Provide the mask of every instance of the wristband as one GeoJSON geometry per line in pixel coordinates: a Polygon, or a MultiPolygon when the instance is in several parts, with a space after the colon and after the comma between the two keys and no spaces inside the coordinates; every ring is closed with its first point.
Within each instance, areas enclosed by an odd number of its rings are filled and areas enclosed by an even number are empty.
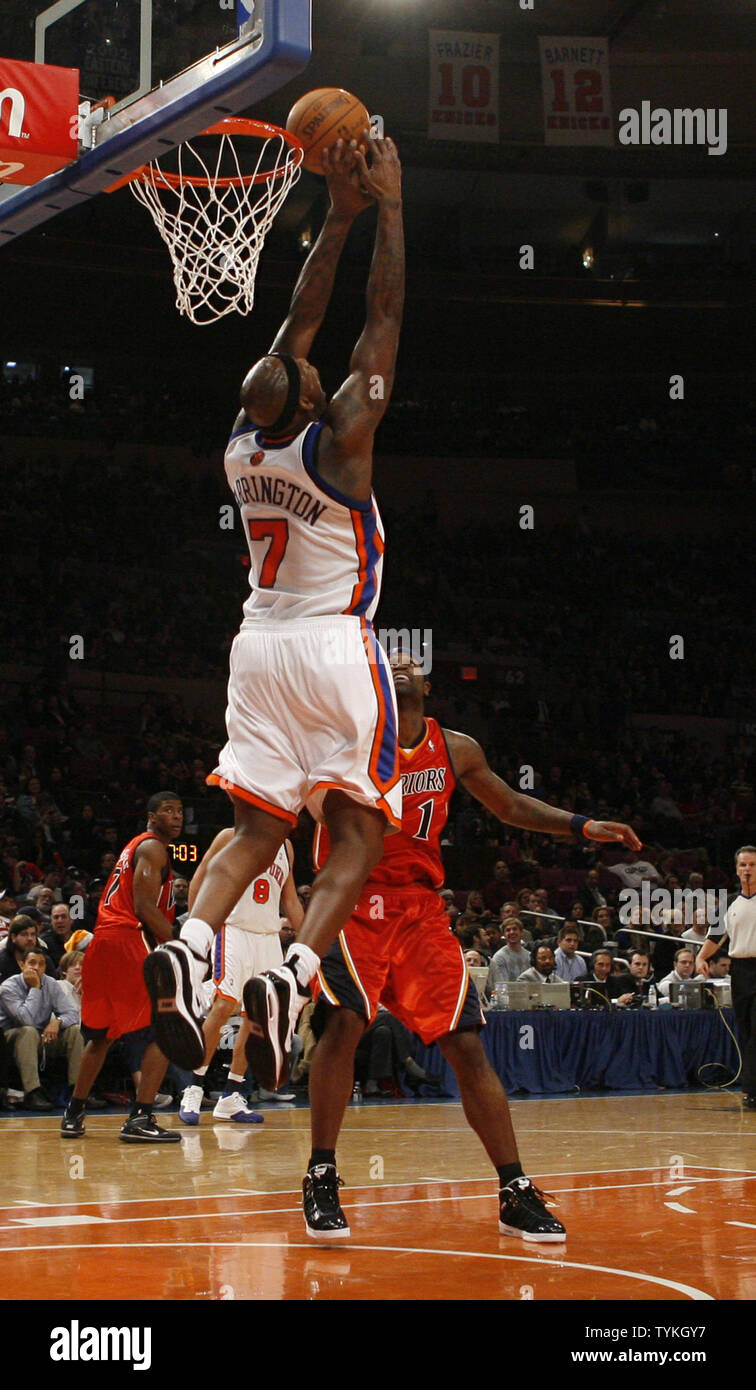
{"type": "Polygon", "coordinates": [[[575,834],[579,834],[583,832],[585,826],[591,818],[577,814],[573,814],[571,818],[571,831],[575,834]]]}

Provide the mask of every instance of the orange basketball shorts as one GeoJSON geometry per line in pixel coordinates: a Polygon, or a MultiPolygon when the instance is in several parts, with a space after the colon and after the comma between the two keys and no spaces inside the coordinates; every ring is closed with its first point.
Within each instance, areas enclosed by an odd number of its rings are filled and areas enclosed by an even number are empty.
{"type": "Polygon", "coordinates": [[[461,1029],[485,1026],[477,991],[468,972],[459,943],[451,932],[443,901],[433,890],[414,886],[399,889],[367,884],[354,913],[327,953],[312,984],[314,998],[332,1006],[349,1008],[371,1022],[380,1002],[427,1045],[447,1034],[461,1029]]]}
{"type": "Polygon", "coordinates": [[[125,1034],[150,1026],[151,1007],[142,972],[143,963],[150,949],[141,930],[125,928],[103,929],[96,930],[85,953],[82,971],[82,1024],[89,1030],[105,1035],[113,1041],[125,1034]]]}

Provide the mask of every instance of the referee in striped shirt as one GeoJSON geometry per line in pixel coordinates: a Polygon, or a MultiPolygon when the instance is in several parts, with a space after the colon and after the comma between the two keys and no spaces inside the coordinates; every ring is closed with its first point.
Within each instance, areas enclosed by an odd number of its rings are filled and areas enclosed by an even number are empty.
{"type": "Polygon", "coordinates": [[[743,1100],[746,1108],[756,1111],[756,846],[746,845],[737,850],[735,864],[741,890],[728,908],[723,921],[710,927],[707,937],[696,958],[696,970],[708,978],[709,972],[708,960],[715,954],[725,937],[729,938],[733,1003],[740,1037],[743,1058],[742,1071],[743,1100]]]}

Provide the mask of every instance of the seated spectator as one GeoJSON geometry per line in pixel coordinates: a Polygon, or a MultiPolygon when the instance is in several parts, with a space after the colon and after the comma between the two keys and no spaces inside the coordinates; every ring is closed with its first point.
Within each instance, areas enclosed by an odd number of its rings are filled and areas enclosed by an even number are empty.
{"type": "Polygon", "coordinates": [[[279,937],[284,955],[290,946],[296,939],[296,931],[286,916],[281,916],[280,923],[279,937]]]}
{"type": "MultiPolygon", "coordinates": [[[[592,955],[590,972],[586,972],[583,983],[608,999],[612,997],[612,989],[616,983],[616,977],[612,977],[613,956],[610,950],[599,948],[592,955]]],[[[616,988],[615,993],[620,991],[616,988]]]]}
{"type": "Polygon", "coordinates": [[[441,1077],[427,1072],[414,1061],[416,1046],[415,1038],[387,1009],[379,1005],[376,1017],[363,1034],[355,1054],[355,1075],[362,1074],[366,1077],[365,1096],[392,1098],[399,1094],[399,1081],[403,1074],[411,1089],[416,1090],[421,1084],[440,1085],[441,1077]]]}
{"type": "Polygon", "coordinates": [[[501,983],[516,980],[531,964],[531,954],[522,945],[522,925],[519,919],[511,917],[504,922],[504,935],[505,943],[492,957],[489,973],[489,989],[493,990],[501,983]]]}
{"type": "Polygon", "coordinates": [[[639,1005],[647,999],[650,986],[653,981],[650,956],[647,951],[638,949],[632,952],[629,963],[629,976],[621,983],[621,991],[616,994],[615,1000],[616,1004],[622,1007],[633,1007],[639,1005]]]}
{"type": "Polygon", "coordinates": [[[463,952],[465,963],[468,967],[482,968],[484,963],[479,951],[473,949],[469,949],[463,952]]]}
{"type": "Polygon", "coordinates": [[[491,957],[485,927],[474,922],[468,922],[465,929],[460,938],[463,949],[471,949],[477,951],[480,955],[484,964],[489,964],[491,957]]]}
{"type": "Polygon", "coordinates": [[[73,1005],[78,1011],[80,1020],[82,985],[82,969],[84,958],[84,953],[75,951],[65,953],[61,958],[58,968],[59,981],[73,1005]]]}
{"type": "Polygon", "coordinates": [[[488,945],[489,954],[492,958],[495,952],[499,950],[503,943],[502,930],[500,922],[496,921],[487,924],[485,929],[488,945]]]}
{"type": "Polygon", "coordinates": [[[634,850],[627,848],[621,851],[622,857],[618,862],[606,866],[608,871],[616,875],[625,887],[638,889],[644,880],[661,884],[662,876],[655,866],[648,861],[639,858],[634,850]]]}
{"type": "Polygon", "coordinates": [[[556,972],[560,979],[573,983],[588,974],[585,962],[577,953],[579,941],[579,936],[577,924],[567,918],[557,934],[557,948],[554,955],[556,972]]]}
{"type": "Polygon", "coordinates": [[[602,930],[605,934],[605,939],[610,940],[615,939],[615,923],[614,910],[609,906],[597,908],[593,915],[594,921],[602,930]]]}
{"type": "Polygon", "coordinates": [[[714,956],[709,958],[709,979],[715,981],[729,980],[730,974],[731,960],[725,948],[721,948],[714,956]]]}
{"type": "Polygon", "coordinates": [[[464,912],[468,918],[474,918],[480,921],[487,920],[490,915],[483,898],[482,893],[478,890],[471,890],[467,896],[464,912]]]}
{"type": "Polygon", "coordinates": [[[522,937],[522,941],[526,946],[531,947],[533,943],[533,937],[531,932],[525,925],[519,915],[518,907],[516,902],[507,902],[502,906],[500,917],[500,922],[503,936],[507,935],[505,930],[507,920],[513,918],[520,922],[522,937]]]}
{"type": "Polygon", "coordinates": [[[175,908],[174,922],[179,925],[183,925],[189,914],[188,905],[188,896],[189,884],[187,879],[182,876],[178,876],[174,878],[173,887],[173,897],[175,908]]]}
{"type": "Polygon", "coordinates": [[[72,920],[69,907],[64,903],[55,903],[51,911],[50,918],[50,925],[44,930],[39,938],[40,943],[44,946],[57,969],[63,956],[66,952],[66,942],[76,927],[76,923],[72,920]]]}
{"type": "Polygon", "coordinates": [[[707,938],[709,924],[706,919],[706,911],[703,909],[695,909],[693,916],[693,922],[691,926],[680,932],[682,939],[690,942],[693,949],[697,951],[707,938]]]}
{"type": "Polygon", "coordinates": [[[75,1086],[84,1047],[78,1020],[79,1015],[59,981],[49,978],[46,973],[47,960],[42,952],[33,946],[25,952],[20,973],[5,980],[0,987],[0,1025],[11,1048],[20,1074],[26,1108],[37,1111],[48,1110],[54,1108],[40,1087],[39,1058],[43,1045],[49,1049],[48,1055],[66,1055],[68,1084],[75,1086]]]}
{"type": "Polygon", "coordinates": [[[551,947],[538,944],[535,949],[533,957],[533,965],[518,976],[519,979],[543,983],[559,983],[559,977],[556,973],[554,955],[551,947]]]}
{"type": "Polygon", "coordinates": [[[53,962],[43,946],[40,948],[37,923],[26,914],[19,914],[10,921],[6,944],[0,952],[0,984],[12,976],[20,974],[25,953],[33,945],[42,950],[45,956],[47,973],[52,978],[56,978],[56,970],[53,962]]]}
{"type": "Polygon", "coordinates": [[[597,869],[590,869],[587,874],[585,883],[578,893],[581,905],[581,911],[579,915],[587,919],[593,919],[595,912],[598,908],[607,906],[606,898],[599,888],[599,875],[597,869]]]}
{"type": "Polygon", "coordinates": [[[483,890],[483,897],[487,908],[493,913],[498,915],[504,903],[510,896],[512,887],[509,867],[505,860],[499,860],[494,864],[493,879],[486,884],[483,890]]]}
{"type": "Polygon", "coordinates": [[[674,983],[679,984],[692,979],[699,980],[705,978],[695,974],[695,964],[696,954],[694,950],[689,947],[682,947],[675,953],[673,970],[658,982],[658,990],[661,998],[670,999],[670,986],[674,983]]]}

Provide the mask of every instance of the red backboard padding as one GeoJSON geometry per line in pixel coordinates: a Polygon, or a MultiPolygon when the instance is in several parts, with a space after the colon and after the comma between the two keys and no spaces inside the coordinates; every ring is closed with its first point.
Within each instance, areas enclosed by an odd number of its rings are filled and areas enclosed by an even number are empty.
{"type": "Polygon", "coordinates": [[[25,185],[35,184],[49,174],[72,162],[78,155],[79,70],[0,58],[0,182],[25,185]]]}

